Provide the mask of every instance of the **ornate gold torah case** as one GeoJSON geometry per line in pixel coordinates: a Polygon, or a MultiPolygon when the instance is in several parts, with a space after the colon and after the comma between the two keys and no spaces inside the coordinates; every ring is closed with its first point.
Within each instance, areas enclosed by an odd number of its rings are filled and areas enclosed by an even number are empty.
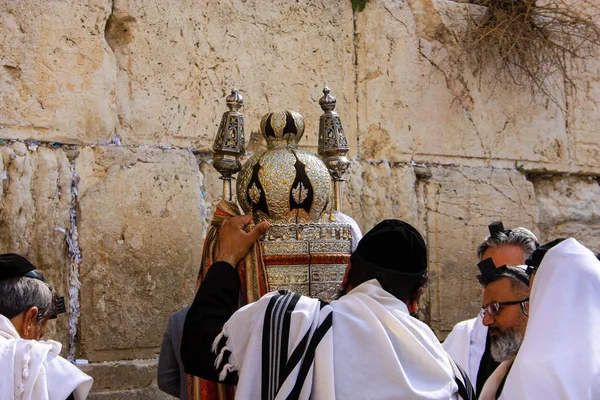
{"type": "Polygon", "coordinates": [[[298,148],[298,143],[304,132],[304,121],[301,115],[290,110],[270,112],[263,117],[260,124],[261,132],[267,143],[267,149],[254,155],[242,166],[238,159],[244,152],[244,139],[243,116],[238,112],[244,101],[236,89],[227,98],[228,112],[224,113],[214,145],[215,155],[214,167],[221,173],[223,181],[223,197],[232,201],[231,178],[237,172],[236,198],[244,213],[252,215],[255,222],[268,220],[272,225],[260,241],[271,290],[289,289],[301,294],[329,300],[339,290],[352,249],[352,230],[350,224],[335,222],[334,211],[341,211],[341,188],[342,176],[350,164],[345,154],[350,150],[338,113],[334,111],[336,100],[326,87],[319,102],[324,112],[320,119],[319,140],[319,155],[298,148]]]}

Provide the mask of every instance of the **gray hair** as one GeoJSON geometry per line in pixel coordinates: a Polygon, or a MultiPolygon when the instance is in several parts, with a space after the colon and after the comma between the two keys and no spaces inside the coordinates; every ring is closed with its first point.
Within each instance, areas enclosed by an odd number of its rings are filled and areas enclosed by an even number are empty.
{"type": "Polygon", "coordinates": [[[514,229],[494,234],[489,236],[478,247],[477,254],[480,261],[488,248],[492,247],[496,248],[502,245],[515,245],[520,246],[523,252],[523,258],[520,264],[524,264],[526,259],[534,252],[537,247],[537,238],[531,231],[525,228],[519,227],[514,229]]]}
{"type": "Polygon", "coordinates": [[[50,316],[54,313],[54,302],[52,289],[44,282],[38,279],[27,277],[17,277],[0,280],[0,313],[9,319],[14,317],[34,306],[38,308],[38,324],[50,316]]]}

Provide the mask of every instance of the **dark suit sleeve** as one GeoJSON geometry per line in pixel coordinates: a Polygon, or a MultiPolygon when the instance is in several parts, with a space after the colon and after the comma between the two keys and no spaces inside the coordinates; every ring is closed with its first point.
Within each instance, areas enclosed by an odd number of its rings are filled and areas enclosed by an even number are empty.
{"type": "MultiPolygon", "coordinates": [[[[217,356],[210,350],[215,339],[221,332],[224,324],[232,315],[238,304],[240,285],[238,273],[231,265],[225,262],[216,262],[209,269],[197,293],[185,321],[181,349],[181,358],[185,368],[185,372],[212,381],[218,381],[218,374],[214,364],[217,356]]],[[[236,376],[230,376],[229,378],[220,382],[235,384],[236,376]]]]}

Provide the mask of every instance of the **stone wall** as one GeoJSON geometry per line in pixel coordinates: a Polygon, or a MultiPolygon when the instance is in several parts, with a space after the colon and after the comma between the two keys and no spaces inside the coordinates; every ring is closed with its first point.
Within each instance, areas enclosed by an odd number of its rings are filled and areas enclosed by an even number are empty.
{"type": "Polygon", "coordinates": [[[96,378],[93,398],[163,398],[155,383],[156,358],[168,315],[191,301],[203,238],[222,184],[211,165],[210,148],[230,89],[235,86],[244,94],[248,152],[262,148],[258,126],[261,115],[273,109],[292,108],[305,116],[307,130],[301,146],[316,151],[320,93],[325,82],[332,90],[351,144],[352,163],[344,190],[344,209],[366,231],[382,218],[401,218],[417,226],[428,242],[432,280],[422,301],[422,316],[443,339],[455,322],[474,315],[480,305],[480,290],[475,280],[475,250],[493,219],[530,228],[543,240],[571,234],[596,251],[600,251],[600,141],[597,106],[600,99],[600,58],[573,65],[572,76],[578,90],[565,87],[557,105],[507,81],[497,80],[493,70],[476,72],[452,56],[463,21],[465,3],[439,0],[370,0],[363,12],[353,12],[349,1],[252,0],[152,2],[145,0],[92,0],[84,3],[72,1],[0,0],[0,251],[16,251],[30,258],[69,299],[69,314],[58,319],[50,334],[64,343],[64,355],[91,361],[84,369],[96,378]]]}

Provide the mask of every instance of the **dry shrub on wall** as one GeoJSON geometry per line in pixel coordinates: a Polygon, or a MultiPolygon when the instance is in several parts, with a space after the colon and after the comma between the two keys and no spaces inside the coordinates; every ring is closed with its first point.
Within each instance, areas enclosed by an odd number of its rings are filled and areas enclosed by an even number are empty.
{"type": "Polygon", "coordinates": [[[595,21],[600,15],[599,7],[590,0],[551,0],[544,2],[529,0],[473,0],[468,2],[482,7],[469,7],[467,13],[467,29],[463,44],[463,48],[477,71],[482,71],[484,67],[491,65],[496,68],[498,74],[508,78],[516,84],[529,86],[535,93],[541,92],[562,108],[560,98],[567,85],[575,87],[570,75],[569,64],[571,60],[593,57],[600,44],[600,29],[595,21]]]}
{"type": "Polygon", "coordinates": [[[368,0],[351,0],[353,10],[358,11],[363,11],[365,8],[368,0]]]}

